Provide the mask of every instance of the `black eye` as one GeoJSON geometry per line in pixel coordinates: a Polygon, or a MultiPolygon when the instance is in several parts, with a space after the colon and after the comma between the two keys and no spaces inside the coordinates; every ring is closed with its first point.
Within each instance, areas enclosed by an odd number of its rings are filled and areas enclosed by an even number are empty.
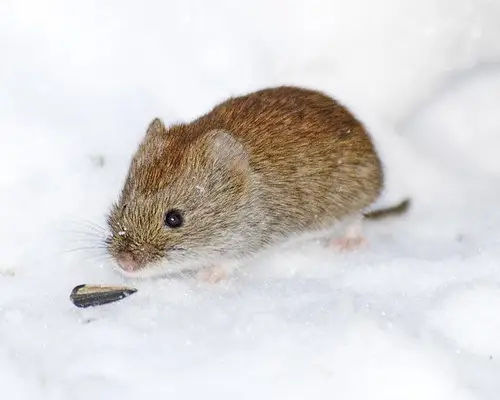
{"type": "Polygon", "coordinates": [[[178,228],[182,226],[183,222],[183,217],[181,211],[177,210],[174,209],[167,212],[165,216],[165,225],[171,228],[178,228]]]}

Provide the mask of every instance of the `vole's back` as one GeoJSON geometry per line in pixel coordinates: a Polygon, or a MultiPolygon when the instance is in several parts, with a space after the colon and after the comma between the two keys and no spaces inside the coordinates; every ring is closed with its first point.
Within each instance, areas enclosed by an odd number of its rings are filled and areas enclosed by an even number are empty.
{"type": "Polygon", "coordinates": [[[381,164],[373,145],[362,124],[344,107],[329,97],[315,91],[291,87],[280,87],[258,91],[250,95],[230,99],[216,107],[209,113],[193,122],[205,131],[212,129],[223,129],[229,131],[242,142],[249,151],[251,169],[262,178],[262,203],[265,207],[265,218],[282,229],[293,231],[302,229],[327,227],[334,221],[349,214],[357,212],[369,205],[379,196],[383,181],[381,164]]]}

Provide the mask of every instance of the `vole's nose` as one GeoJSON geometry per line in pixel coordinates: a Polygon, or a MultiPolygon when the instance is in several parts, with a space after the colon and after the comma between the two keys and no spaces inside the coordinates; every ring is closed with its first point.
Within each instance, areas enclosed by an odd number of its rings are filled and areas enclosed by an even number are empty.
{"type": "Polygon", "coordinates": [[[119,265],[124,271],[131,272],[135,271],[138,268],[139,264],[133,256],[129,253],[123,253],[118,256],[117,257],[117,261],[119,265]]]}

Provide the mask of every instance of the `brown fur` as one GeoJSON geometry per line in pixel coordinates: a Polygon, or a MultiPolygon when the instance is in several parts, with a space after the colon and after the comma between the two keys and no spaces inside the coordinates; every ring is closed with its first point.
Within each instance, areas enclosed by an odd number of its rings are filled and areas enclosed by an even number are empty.
{"type": "Polygon", "coordinates": [[[381,164],[371,140],[362,124],[342,105],[320,92],[293,87],[279,87],[257,91],[245,96],[232,98],[215,107],[212,111],[190,123],[171,126],[168,130],[158,118],[152,122],[131,163],[129,173],[119,200],[111,210],[108,220],[113,235],[108,244],[110,253],[115,257],[123,253],[132,254],[141,267],[165,259],[178,264],[201,257],[208,263],[222,257],[237,258],[253,254],[265,246],[295,234],[327,228],[343,217],[359,213],[379,196],[383,183],[381,164]],[[185,225],[178,229],[166,228],[163,223],[165,212],[174,208],[184,211],[185,225]]]}

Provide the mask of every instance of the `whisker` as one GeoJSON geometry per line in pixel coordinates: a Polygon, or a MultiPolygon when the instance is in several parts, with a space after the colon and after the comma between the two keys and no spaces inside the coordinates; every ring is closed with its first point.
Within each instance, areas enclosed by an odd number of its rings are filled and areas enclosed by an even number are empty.
{"type": "Polygon", "coordinates": [[[91,236],[96,237],[104,236],[102,237],[108,236],[102,232],[97,232],[80,230],[76,230],[62,229],[64,230],[60,230],[60,232],[65,233],[74,234],[91,236]]]}
{"type": "Polygon", "coordinates": [[[80,227],[86,229],[87,232],[99,235],[105,235],[106,233],[106,229],[102,228],[98,228],[90,225],[80,224],[78,224],[77,227],[80,227]]]}
{"type": "Polygon", "coordinates": [[[87,246],[85,247],[81,247],[63,250],[61,251],[64,253],[71,253],[80,251],[99,250],[104,250],[108,249],[104,246],[100,247],[96,246],[87,246]]]}
{"type": "Polygon", "coordinates": [[[83,236],[79,237],[69,237],[64,239],[64,242],[79,243],[83,243],[94,244],[97,246],[103,246],[107,243],[106,242],[105,238],[99,238],[86,236],[83,236]]]}
{"type": "Polygon", "coordinates": [[[79,246],[80,244],[83,245],[99,247],[107,247],[107,243],[105,240],[101,240],[94,238],[85,237],[82,237],[78,238],[69,238],[64,241],[66,245],[79,246]]]}
{"type": "Polygon", "coordinates": [[[80,244],[75,246],[76,245],[63,246],[60,250],[61,252],[66,253],[84,252],[93,253],[105,253],[109,250],[104,246],[99,246],[84,244],[80,244]]]}
{"type": "Polygon", "coordinates": [[[104,232],[107,230],[106,227],[100,225],[92,221],[81,218],[73,217],[70,223],[77,224],[86,228],[87,229],[97,232],[104,232]]]}
{"type": "Polygon", "coordinates": [[[78,257],[78,259],[83,261],[100,262],[111,262],[112,258],[106,251],[89,252],[85,249],[81,248],[80,249],[76,249],[64,250],[60,251],[60,255],[65,255],[74,254],[79,251],[82,251],[78,257]]]}
{"type": "Polygon", "coordinates": [[[93,255],[85,257],[84,260],[100,262],[111,262],[112,260],[112,258],[108,255],[102,254],[98,254],[100,255],[93,255]]]}

